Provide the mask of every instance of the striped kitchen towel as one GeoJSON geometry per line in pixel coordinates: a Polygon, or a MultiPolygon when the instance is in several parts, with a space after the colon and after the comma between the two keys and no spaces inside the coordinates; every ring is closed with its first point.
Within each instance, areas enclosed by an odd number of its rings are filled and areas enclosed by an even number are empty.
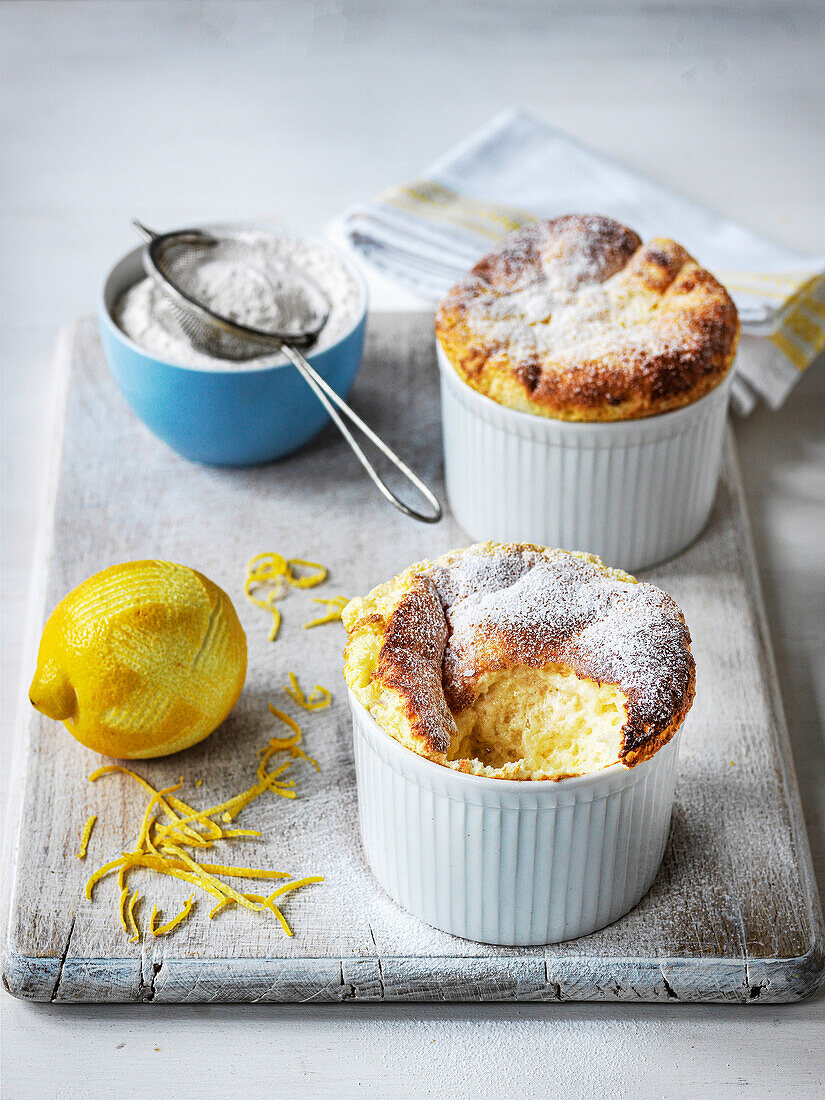
{"type": "Polygon", "coordinates": [[[341,220],[349,244],[384,273],[430,301],[436,302],[495,242],[515,228],[536,219],[571,212],[590,212],[610,215],[634,228],[643,238],[666,235],[680,242],[727,286],[739,309],[743,333],[736,369],[733,398],[738,412],[748,413],[761,397],[772,409],[780,406],[806,366],[825,348],[825,256],[810,257],[774,243],[574,141],[522,111],[506,111],[433,164],[421,178],[392,188],[373,202],[348,209],[341,220]]]}

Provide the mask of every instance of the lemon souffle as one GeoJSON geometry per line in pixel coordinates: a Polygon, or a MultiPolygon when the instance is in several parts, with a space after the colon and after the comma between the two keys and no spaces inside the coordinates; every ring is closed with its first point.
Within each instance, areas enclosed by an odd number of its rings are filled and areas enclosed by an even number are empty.
{"type": "Polygon", "coordinates": [[[739,333],[737,309],[723,286],[676,242],[660,237],[644,243],[634,231],[609,218],[593,215],[569,215],[521,227],[488,254],[445,296],[436,317],[436,335],[450,363],[467,385],[505,406],[546,417],[572,421],[608,421],[645,417],[667,412],[699,400],[722,381],[733,364],[739,333]]]}
{"type": "Polygon", "coordinates": [[[349,688],[384,731],[418,754],[454,770],[492,778],[523,780],[555,780],[596,771],[620,762],[629,767],[649,758],[677,732],[692,704],[696,677],[689,632],[680,609],[665,592],[606,566],[598,557],[518,543],[481,543],[410,567],[392,580],[348,604],[342,615],[347,634],[344,674],[349,688]]]}

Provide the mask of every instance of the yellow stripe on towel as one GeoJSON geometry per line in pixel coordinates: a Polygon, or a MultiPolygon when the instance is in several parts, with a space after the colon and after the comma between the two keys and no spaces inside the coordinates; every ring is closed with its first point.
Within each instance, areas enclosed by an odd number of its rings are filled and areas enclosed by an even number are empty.
{"type": "Polygon", "coordinates": [[[768,337],[777,349],[801,372],[825,349],[825,275],[795,274],[791,273],[721,272],[718,277],[730,291],[776,300],[778,320],[775,331],[768,337]]]}
{"type": "Polygon", "coordinates": [[[493,240],[498,240],[520,226],[536,221],[536,214],[503,204],[495,204],[469,198],[430,180],[417,179],[390,189],[380,196],[380,201],[399,210],[436,222],[454,226],[493,240]]]}
{"type": "Polygon", "coordinates": [[[790,298],[775,333],[771,337],[774,344],[799,370],[804,370],[825,348],[825,276],[819,275],[808,279],[790,298]]]}

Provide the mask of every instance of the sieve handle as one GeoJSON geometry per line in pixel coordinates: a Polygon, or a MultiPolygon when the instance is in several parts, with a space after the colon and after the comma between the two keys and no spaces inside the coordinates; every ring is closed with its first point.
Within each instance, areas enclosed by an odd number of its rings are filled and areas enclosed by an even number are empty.
{"type": "Polygon", "coordinates": [[[147,243],[150,243],[159,235],[147,227],[138,220],[136,219],[132,219],[131,224],[140,237],[147,243]]]}
{"type": "Polygon", "coordinates": [[[282,349],[327,410],[368,475],[381,493],[398,510],[414,519],[427,523],[436,523],[442,518],[442,506],[435,495],[383,440],[375,434],[314,369],[297,349],[285,342],[282,349]],[[418,491],[433,509],[431,514],[419,511],[406,504],[387,486],[364,453],[340,413],[348,418],[404,476],[418,491]]]}

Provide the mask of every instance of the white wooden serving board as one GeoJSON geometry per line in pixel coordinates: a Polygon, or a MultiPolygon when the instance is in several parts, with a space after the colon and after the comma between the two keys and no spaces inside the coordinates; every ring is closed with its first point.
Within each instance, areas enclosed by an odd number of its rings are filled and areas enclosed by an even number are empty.
{"type": "MultiPolygon", "coordinates": [[[[709,529],[684,555],[644,574],[679,601],[692,631],[699,687],[685,733],[671,837],[661,872],[651,891],[628,917],[589,937],[543,948],[504,949],[457,939],[426,926],[397,907],[371,879],[359,843],[349,717],[340,670],[343,629],[336,623],[305,632],[301,625],[317,611],[311,596],[362,593],[410,563],[468,542],[449,516],[435,528],[413,523],[381,502],[332,428],[293,458],[259,469],[223,470],[192,465],[171,452],[133,417],[109,378],[92,318],[76,324],[61,345],[65,410],[35,602],[33,646],[47,611],[75,584],[110,563],[145,557],[169,558],[194,566],[223,586],[235,601],[250,643],[249,677],[240,704],[209,740],[175,757],[135,765],[157,787],[185,778],[183,796],[198,806],[210,806],[250,785],[259,749],[276,728],[265,705],[270,699],[303,721],[306,746],[322,767],[294,766],[300,797],[294,801],[263,795],[239,820],[265,837],[225,855],[302,874],[323,874],[326,882],[293,894],[285,907],[296,937],[285,939],[276,923],[233,908],[209,922],[204,898],[187,924],[169,937],[128,944],[115,916],[116,883],[109,878],[88,903],[82,889],[90,871],[122,850],[134,835],[146,799],[127,777],[109,776],[92,786],[85,778],[102,760],[73,741],[62,727],[22,705],[18,749],[20,810],[11,852],[4,982],[13,994],[35,1000],[94,1001],[591,1000],[777,1002],[799,999],[816,989],[823,975],[823,925],[757,585],[732,442],[709,529]],[[322,589],[288,595],[280,639],[268,643],[269,617],[243,598],[245,562],[264,549],[325,562],[332,577],[322,589]],[[298,711],[280,690],[290,669],[309,687],[319,682],[333,690],[334,706],[311,716],[298,711]],[[81,824],[94,811],[99,817],[85,863],[75,858],[81,824]]],[[[357,408],[430,482],[442,489],[438,392],[429,316],[384,314],[372,316],[365,361],[352,397],[357,408]]],[[[137,913],[143,922],[154,900],[172,914],[189,891],[185,884],[137,870],[133,881],[148,900],[137,913]]]]}

